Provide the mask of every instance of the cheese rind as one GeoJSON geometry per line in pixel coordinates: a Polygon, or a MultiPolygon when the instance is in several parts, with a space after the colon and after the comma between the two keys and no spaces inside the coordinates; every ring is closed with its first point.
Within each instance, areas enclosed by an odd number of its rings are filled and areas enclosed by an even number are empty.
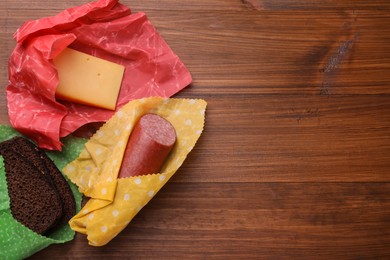
{"type": "Polygon", "coordinates": [[[52,60],[57,70],[59,79],[59,83],[56,90],[56,98],[87,105],[99,107],[112,110],[115,110],[124,72],[124,66],[105,60],[92,56],[66,47],[58,56],[52,60]]]}

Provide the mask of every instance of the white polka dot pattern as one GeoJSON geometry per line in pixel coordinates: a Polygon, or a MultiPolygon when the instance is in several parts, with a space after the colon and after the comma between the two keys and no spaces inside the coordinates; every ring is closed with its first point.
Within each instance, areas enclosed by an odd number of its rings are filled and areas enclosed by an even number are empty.
{"type": "Polygon", "coordinates": [[[70,221],[71,228],[86,234],[90,245],[101,246],[107,243],[126,227],[131,220],[156,194],[184,162],[187,155],[193,148],[202,132],[204,124],[204,113],[206,106],[206,101],[195,99],[170,99],[153,97],[129,102],[106,123],[100,129],[87,143],[84,150],[79,157],[65,168],[65,173],[79,188],[85,195],[91,197],[84,207],[83,211],[73,217],[70,221]],[[136,122],[140,116],[151,111],[165,118],[174,126],[177,134],[177,142],[162,168],[160,173],[119,179],[117,177],[127,141],[136,122]],[[89,171],[84,170],[87,165],[91,166],[89,171]]]}

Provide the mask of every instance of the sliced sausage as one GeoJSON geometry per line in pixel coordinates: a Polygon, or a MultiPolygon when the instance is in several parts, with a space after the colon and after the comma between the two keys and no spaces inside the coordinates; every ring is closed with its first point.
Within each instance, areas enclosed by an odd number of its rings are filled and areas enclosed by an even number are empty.
{"type": "Polygon", "coordinates": [[[145,175],[159,172],[166,158],[172,149],[176,141],[176,131],[169,121],[155,114],[144,114],[136,124],[129,138],[119,174],[119,178],[123,178],[133,176],[145,175]]]}

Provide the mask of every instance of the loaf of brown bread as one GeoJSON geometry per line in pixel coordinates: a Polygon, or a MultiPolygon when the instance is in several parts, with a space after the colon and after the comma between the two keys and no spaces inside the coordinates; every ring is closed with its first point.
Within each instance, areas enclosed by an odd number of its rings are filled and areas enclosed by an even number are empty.
{"type": "Polygon", "coordinates": [[[4,157],[4,161],[11,211],[15,219],[39,234],[45,234],[59,225],[65,223],[74,215],[76,210],[74,197],[67,182],[59,170],[47,155],[27,139],[20,137],[15,137],[0,144],[0,154],[4,157]]]}

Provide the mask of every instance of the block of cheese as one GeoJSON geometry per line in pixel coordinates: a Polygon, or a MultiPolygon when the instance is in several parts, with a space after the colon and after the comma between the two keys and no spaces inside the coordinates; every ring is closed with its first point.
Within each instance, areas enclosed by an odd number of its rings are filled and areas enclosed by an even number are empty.
{"type": "Polygon", "coordinates": [[[66,47],[57,57],[52,60],[57,70],[59,79],[59,83],[56,90],[56,98],[87,105],[99,107],[112,110],[115,110],[116,104],[122,81],[124,70],[124,66],[105,60],[92,56],[66,47]]]}

